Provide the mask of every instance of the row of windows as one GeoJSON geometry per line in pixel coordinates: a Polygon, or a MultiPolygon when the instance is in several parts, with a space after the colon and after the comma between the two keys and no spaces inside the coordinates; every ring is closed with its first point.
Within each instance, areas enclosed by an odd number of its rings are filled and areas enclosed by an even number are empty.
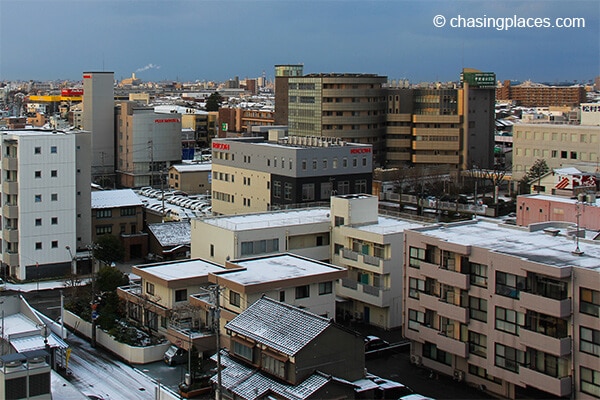
{"type": "MultiPolygon", "coordinates": [[[[37,179],[41,179],[42,177],[42,172],[41,170],[38,170],[34,171],[34,178],[37,179]]],[[[50,176],[53,178],[57,177],[58,175],[58,171],[56,170],[51,170],[50,172],[50,176]]]]}
{"type": "MultiPolygon", "coordinates": [[[[42,226],[43,224],[43,222],[42,218],[36,218],[35,221],[35,226],[42,226]]],[[[58,217],[51,217],[51,225],[57,225],[58,223],[58,217]]]]}
{"type": "Polygon", "coordinates": [[[234,195],[231,195],[227,193],[217,192],[218,191],[213,191],[212,194],[212,198],[216,200],[233,203],[235,199],[234,200],[234,195]]]}
{"type": "MultiPolygon", "coordinates": [[[[42,154],[42,147],[34,147],[34,154],[38,155],[41,154],[42,154]]],[[[57,154],[57,146],[50,146],[50,153],[53,154],[57,154]]]]}
{"type": "Polygon", "coordinates": [[[543,140],[544,142],[553,141],[558,141],[576,143],[598,143],[598,135],[594,134],[586,134],[558,132],[544,132],[516,131],[516,139],[520,139],[540,141],[543,140]]]}
{"type": "MultiPolygon", "coordinates": [[[[34,197],[34,202],[39,203],[43,201],[43,197],[42,194],[35,194],[34,197]]],[[[56,193],[52,193],[51,196],[50,200],[53,201],[58,201],[58,194],[56,193]]]]}
{"type": "MultiPolygon", "coordinates": [[[[43,250],[43,242],[36,242],[35,245],[35,250],[43,250]]],[[[58,241],[51,241],[51,248],[58,248],[58,241]]]]}

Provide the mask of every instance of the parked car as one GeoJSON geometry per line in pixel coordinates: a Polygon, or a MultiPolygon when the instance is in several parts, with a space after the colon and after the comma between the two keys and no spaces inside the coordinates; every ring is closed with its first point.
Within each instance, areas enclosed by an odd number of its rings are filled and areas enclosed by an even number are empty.
{"type": "Polygon", "coordinates": [[[365,351],[371,351],[389,347],[390,343],[376,336],[370,335],[365,337],[364,341],[365,345],[365,351]]]}

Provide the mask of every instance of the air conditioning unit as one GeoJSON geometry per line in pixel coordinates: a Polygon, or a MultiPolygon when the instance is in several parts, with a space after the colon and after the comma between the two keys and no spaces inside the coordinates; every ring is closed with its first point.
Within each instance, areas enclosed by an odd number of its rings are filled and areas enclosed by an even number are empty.
{"type": "Polygon", "coordinates": [[[418,355],[411,355],[410,358],[410,362],[413,364],[418,366],[421,365],[421,361],[422,361],[420,356],[418,355]]]}
{"type": "Polygon", "coordinates": [[[464,377],[464,371],[455,369],[453,375],[455,380],[459,382],[463,381],[464,377]]]}

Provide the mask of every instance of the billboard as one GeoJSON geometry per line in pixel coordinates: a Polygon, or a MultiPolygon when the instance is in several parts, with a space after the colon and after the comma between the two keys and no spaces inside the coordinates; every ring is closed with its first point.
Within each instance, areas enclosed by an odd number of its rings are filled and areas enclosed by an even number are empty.
{"type": "Polygon", "coordinates": [[[491,72],[462,72],[461,75],[461,83],[468,83],[470,87],[487,88],[492,88],[496,87],[496,78],[495,73],[491,72]]]}

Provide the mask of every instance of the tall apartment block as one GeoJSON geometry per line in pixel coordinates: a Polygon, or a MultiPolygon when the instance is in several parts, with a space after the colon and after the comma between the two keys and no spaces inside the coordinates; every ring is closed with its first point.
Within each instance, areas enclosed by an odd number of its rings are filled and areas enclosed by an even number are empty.
{"type": "Polygon", "coordinates": [[[405,231],[404,334],[411,342],[411,362],[470,383],[507,398],[517,398],[523,388],[534,388],[553,396],[586,399],[600,398],[599,356],[600,352],[600,274],[598,266],[600,247],[595,241],[582,239],[576,244],[569,233],[549,223],[536,224],[524,229],[482,221],[469,221],[405,231]]]}
{"type": "Polygon", "coordinates": [[[217,139],[212,141],[212,212],[218,214],[235,214],[266,211],[278,206],[286,206],[303,203],[329,202],[331,194],[372,193],[372,146],[347,142],[333,138],[298,136],[283,136],[283,131],[269,130],[269,141],[262,138],[245,138],[217,139]]]}
{"type": "Polygon", "coordinates": [[[90,222],[91,218],[90,171],[90,134],[86,132],[67,133],[58,131],[22,130],[4,132],[1,139],[2,149],[2,173],[0,179],[2,186],[2,241],[1,252],[2,264],[11,276],[18,280],[35,279],[52,276],[62,276],[70,270],[72,258],[66,247],[73,250],[85,248],[91,241],[90,222]]]}
{"type": "Polygon", "coordinates": [[[134,102],[121,102],[116,109],[117,127],[117,175],[119,185],[123,187],[160,186],[164,179],[170,166],[181,162],[182,155],[181,128],[182,124],[181,114],[175,113],[162,114],[155,112],[153,107],[144,106],[134,102]]]}
{"type": "Polygon", "coordinates": [[[386,101],[384,85],[388,81],[386,77],[370,74],[310,74],[299,77],[291,77],[288,81],[288,128],[291,135],[304,136],[321,136],[325,138],[336,138],[344,141],[371,145],[373,149],[373,162],[375,166],[381,165],[384,160],[385,143],[383,139],[386,127],[386,101]]]}
{"type": "Polygon", "coordinates": [[[114,183],[115,165],[115,147],[114,86],[114,72],[83,72],[83,129],[92,133],[92,181],[107,185],[114,183]]]}
{"type": "Polygon", "coordinates": [[[293,65],[275,65],[275,102],[274,125],[288,125],[288,105],[289,95],[288,82],[291,77],[298,77],[303,75],[303,65],[299,64],[293,65]]]}
{"type": "Polygon", "coordinates": [[[484,73],[473,70],[464,70],[461,75],[462,87],[425,89],[389,88],[387,92],[387,106],[386,115],[387,121],[385,166],[389,168],[407,165],[435,165],[446,164],[450,166],[450,173],[473,168],[492,168],[494,164],[493,152],[494,144],[494,93],[495,75],[491,73],[484,73]]]}

